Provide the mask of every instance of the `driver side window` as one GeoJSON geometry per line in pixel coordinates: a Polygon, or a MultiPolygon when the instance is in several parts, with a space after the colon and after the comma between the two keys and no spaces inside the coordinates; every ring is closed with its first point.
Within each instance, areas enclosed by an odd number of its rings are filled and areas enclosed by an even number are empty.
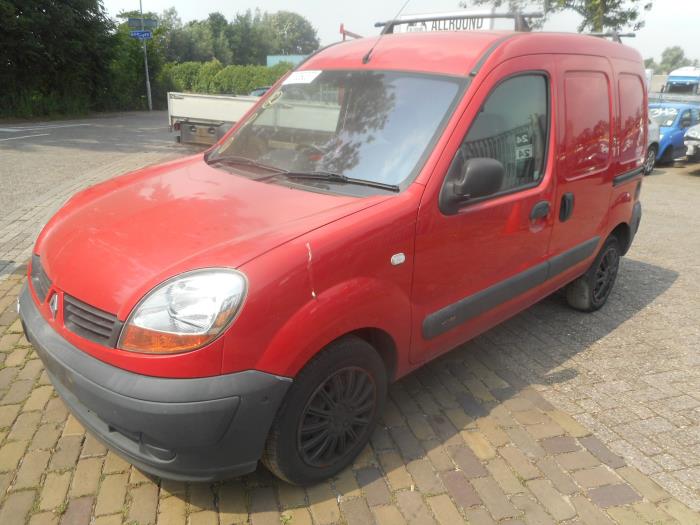
{"type": "Polygon", "coordinates": [[[549,134],[549,116],[548,85],[547,78],[541,74],[525,74],[505,80],[492,91],[472,124],[457,153],[465,161],[471,158],[484,157],[498,160],[504,166],[504,177],[498,194],[536,185],[544,174],[547,139],[549,134]]]}

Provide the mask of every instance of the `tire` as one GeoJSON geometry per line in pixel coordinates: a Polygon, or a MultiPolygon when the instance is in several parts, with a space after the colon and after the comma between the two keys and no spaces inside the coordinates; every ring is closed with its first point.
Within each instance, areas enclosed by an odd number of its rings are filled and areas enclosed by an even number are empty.
{"type": "Polygon", "coordinates": [[[619,267],[619,262],[621,254],[619,240],[612,234],[606,241],[587,272],[566,287],[566,296],[568,304],[573,308],[585,312],[592,312],[601,308],[607,301],[615,282],[619,267]]]}
{"type": "Polygon", "coordinates": [[[648,148],[644,162],[643,169],[644,175],[648,175],[652,173],[654,169],[656,162],[656,156],[658,151],[658,147],[656,145],[652,145],[648,148]]]}
{"type": "Polygon", "coordinates": [[[662,155],[659,159],[658,163],[665,165],[673,164],[674,163],[673,152],[673,147],[669,146],[664,151],[662,155]]]}
{"type": "Polygon", "coordinates": [[[305,486],[319,482],[335,475],[352,463],[366,445],[383,410],[387,393],[387,374],[383,361],[371,345],[358,337],[347,336],[332,343],[302,369],[289,390],[274,420],[264,448],[262,463],[277,477],[292,484],[305,486]]]}

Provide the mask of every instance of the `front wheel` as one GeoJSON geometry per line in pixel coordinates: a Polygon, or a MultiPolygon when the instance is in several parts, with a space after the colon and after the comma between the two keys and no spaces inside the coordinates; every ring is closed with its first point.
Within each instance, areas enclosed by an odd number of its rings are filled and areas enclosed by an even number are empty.
{"type": "Polygon", "coordinates": [[[645,159],[643,169],[645,175],[651,174],[654,169],[656,162],[657,150],[657,146],[651,145],[648,149],[645,159]]]}
{"type": "Polygon", "coordinates": [[[668,146],[664,151],[658,162],[661,164],[666,165],[674,164],[673,146],[668,146]]]}
{"type": "Polygon", "coordinates": [[[613,288],[619,268],[620,254],[619,240],[612,234],[606,241],[593,263],[586,273],[568,285],[566,289],[566,296],[568,304],[575,309],[586,312],[592,312],[601,308],[606,302],[613,288]]]}
{"type": "Polygon", "coordinates": [[[276,476],[292,484],[307,485],[319,482],[335,475],[349,465],[367,444],[384,406],[387,389],[387,374],[382,360],[372,346],[360,338],[348,336],[334,342],[313,359],[297,376],[276,416],[265,446],[262,462],[276,476]]]}

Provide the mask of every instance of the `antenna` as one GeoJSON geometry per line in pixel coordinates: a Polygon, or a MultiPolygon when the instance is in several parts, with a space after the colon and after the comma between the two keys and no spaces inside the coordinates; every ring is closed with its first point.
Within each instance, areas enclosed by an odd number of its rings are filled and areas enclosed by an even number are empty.
{"type": "MultiPolygon", "coordinates": [[[[364,56],[363,55],[362,62],[363,64],[367,64],[370,61],[372,52],[379,43],[383,37],[385,33],[382,32],[374,44],[364,56]]],[[[410,1],[411,0],[406,0],[393,19],[398,19],[410,1]]]]}

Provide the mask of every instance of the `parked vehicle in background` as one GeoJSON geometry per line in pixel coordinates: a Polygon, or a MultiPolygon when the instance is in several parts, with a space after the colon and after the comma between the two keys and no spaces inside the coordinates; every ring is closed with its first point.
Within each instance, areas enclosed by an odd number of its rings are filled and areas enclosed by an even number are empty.
{"type": "Polygon", "coordinates": [[[682,95],[700,95],[700,67],[688,66],[674,70],[670,73],[663,89],[663,93],[682,95]]]}
{"type": "Polygon", "coordinates": [[[260,87],[253,90],[249,93],[249,96],[256,97],[260,97],[264,95],[270,88],[270,86],[266,86],[264,87],[260,87]]]}
{"type": "Polygon", "coordinates": [[[700,123],[700,109],[695,105],[679,103],[666,102],[662,103],[653,103],[649,105],[649,117],[660,126],[660,144],[657,156],[657,161],[663,163],[670,163],[686,155],[686,148],[684,140],[685,132],[693,125],[700,123]]]}
{"type": "Polygon", "coordinates": [[[321,50],[269,91],[213,149],[97,184],[74,196],[44,227],[34,247],[18,307],[25,332],[41,358],[58,395],[83,426],[142,470],[166,478],[200,481],[251,473],[260,460],[279,478],[302,486],[338,475],[366,447],[384,408],[388,384],[563,288],[570,307],[587,313],[603,308],[612,291],[621,259],[634,240],[642,215],[640,198],[647,141],[647,102],[642,57],[628,46],[589,36],[555,33],[442,31],[393,34],[391,21],[381,37],[346,41],[321,50]]]}
{"type": "Polygon", "coordinates": [[[653,75],[652,79],[649,86],[649,101],[658,103],[665,102],[685,103],[700,106],[700,67],[694,67],[690,66],[674,70],[668,75],[653,75]]]}
{"type": "Polygon", "coordinates": [[[653,170],[655,166],[660,147],[660,127],[656,121],[648,118],[648,131],[647,150],[644,163],[644,174],[649,175],[653,170]]]}
{"type": "Polygon", "coordinates": [[[178,133],[176,141],[186,143],[213,144],[223,137],[240,118],[258,101],[259,97],[223,95],[215,95],[168,92],[168,115],[170,130],[178,133]]]}
{"type": "Polygon", "coordinates": [[[700,162],[700,124],[690,127],[687,131],[684,138],[686,149],[686,154],[689,161],[694,162],[700,162]]]}

